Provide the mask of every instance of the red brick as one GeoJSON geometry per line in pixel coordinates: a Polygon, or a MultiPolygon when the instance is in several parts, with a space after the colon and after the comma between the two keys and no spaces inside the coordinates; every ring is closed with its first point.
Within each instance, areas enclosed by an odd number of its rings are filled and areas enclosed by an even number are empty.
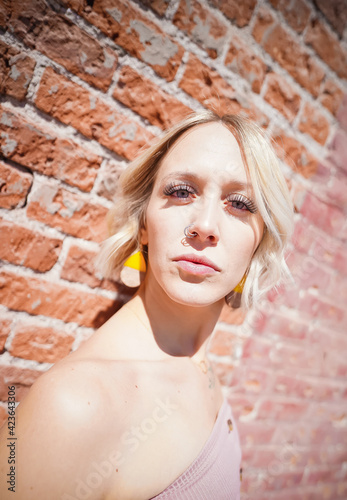
{"type": "MultiPolygon", "coordinates": [[[[2,208],[11,209],[22,207],[26,204],[27,196],[31,187],[33,178],[31,174],[17,169],[0,161],[0,205],[2,208]]],[[[6,151],[10,150],[13,146],[12,142],[6,138],[5,141],[1,146],[2,152],[5,148],[6,151]]]]}
{"type": "Polygon", "coordinates": [[[347,12],[346,5],[344,0],[333,0],[329,2],[325,0],[315,0],[315,4],[321,11],[331,24],[336,32],[342,37],[344,29],[346,25],[347,21],[347,12]]]}
{"type": "Polygon", "coordinates": [[[104,239],[106,235],[106,227],[105,218],[108,211],[105,207],[88,202],[88,198],[68,191],[57,186],[53,186],[40,184],[32,194],[27,210],[28,217],[42,222],[63,232],[80,238],[100,241],[104,239]]]}
{"type": "Polygon", "coordinates": [[[299,252],[295,252],[290,254],[287,259],[287,263],[291,272],[293,278],[294,278],[296,286],[301,289],[314,288],[324,293],[329,286],[332,272],[329,268],[322,266],[322,264],[313,258],[299,252]]]}
{"type": "Polygon", "coordinates": [[[241,98],[237,93],[218,73],[202,63],[196,56],[191,54],[183,76],[179,85],[185,92],[203,104],[204,106],[222,114],[228,113],[245,114],[258,122],[261,126],[266,126],[268,122],[268,118],[250,103],[245,101],[244,97],[241,98]]]}
{"type": "Polygon", "coordinates": [[[0,352],[1,354],[4,350],[6,341],[11,330],[12,321],[9,319],[4,318],[0,318],[0,352]]]}
{"type": "Polygon", "coordinates": [[[169,4],[170,0],[142,0],[141,3],[149,7],[161,16],[164,15],[165,12],[169,4]]]}
{"type": "Polygon", "coordinates": [[[75,10],[89,22],[97,27],[117,44],[122,47],[128,52],[150,66],[161,76],[169,81],[173,80],[180,64],[184,52],[183,48],[170,37],[165,34],[159,27],[151,21],[136,7],[127,0],[118,0],[115,7],[115,0],[102,0],[97,2],[93,2],[92,8],[82,0],[61,0],[65,5],[75,10]]]}
{"type": "Polygon", "coordinates": [[[342,100],[342,102],[338,110],[337,115],[336,115],[341,128],[346,132],[347,132],[347,94],[345,94],[342,100]]]}
{"type": "Polygon", "coordinates": [[[275,142],[274,145],[278,155],[282,159],[289,165],[294,172],[300,173],[303,177],[308,178],[312,176],[316,173],[318,165],[317,159],[311,155],[301,143],[292,137],[286,135],[283,131],[276,130],[273,138],[275,142]]]}
{"type": "Polygon", "coordinates": [[[324,203],[308,192],[301,208],[301,214],[309,220],[312,224],[333,236],[339,237],[341,228],[344,222],[345,217],[342,211],[335,207],[324,203]]]}
{"type": "Polygon", "coordinates": [[[15,330],[15,335],[10,346],[9,351],[12,356],[41,362],[54,363],[68,355],[74,341],[74,337],[63,332],[58,331],[52,328],[42,327],[37,325],[21,324],[17,324],[15,330]]]}
{"type": "MultiPolygon", "coordinates": [[[[8,414],[5,408],[6,407],[0,406],[0,429],[7,421],[8,414]]],[[[1,15],[1,5],[0,7],[0,17],[1,15]]]]}
{"type": "Polygon", "coordinates": [[[210,348],[210,350],[215,354],[221,356],[225,355],[227,356],[231,356],[235,353],[235,349],[238,343],[238,340],[236,336],[230,332],[225,331],[221,330],[218,330],[214,333],[210,348]]]}
{"type": "Polygon", "coordinates": [[[26,96],[28,87],[31,81],[36,64],[34,60],[25,54],[1,41],[0,42],[0,93],[6,94],[19,100],[23,100],[26,96]]]}
{"type": "Polygon", "coordinates": [[[330,127],[329,122],[319,110],[314,106],[306,102],[305,104],[300,117],[300,121],[298,127],[301,132],[309,134],[313,139],[322,145],[324,145],[328,137],[330,131],[330,127]]]}
{"type": "Polygon", "coordinates": [[[253,27],[252,35],[258,43],[261,43],[262,39],[272,30],[275,25],[275,19],[271,12],[267,9],[263,7],[260,7],[257,13],[256,21],[253,27]]]}
{"type": "Polygon", "coordinates": [[[250,418],[250,416],[254,411],[257,398],[258,397],[250,394],[246,395],[242,395],[235,393],[229,393],[227,397],[228,401],[232,408],[234,417],[238,420],[241,420],[245,418],[250,418]]]}
{"type": "Polygon", "coordinates": [[[192,110],[183,104],[178,99],[163,91],[156,85],[128,66],[124,66],[121,70],[118,81],[113,94],[113,97],[146,119],[152,124],[164,129],[168,128],[190,114],[192,110]]]}
{"type": "Polygon", "coordinates": [[[275,419],[281,421],[290,421],[295,420],[306,417],[308,412],[309,407],[309,403],[307,402],[288,401],[289,398],[283,399],[275,398],[277,399],[265,399],[260,403],[258,411],[258,419],[267,419],[265,418],[275,419]]]}
{"type": "Polygon", "coordinates": [[[233,371],[233,376],[232,383],[228,385],[234,390],[237,390],[238,393],[264,394],[269,388],[271,384],[272,386],[271,374],[268,370],[260,368],[253,368],[250,366],[236,366],[233,371]]]}
{"type": "Polygon", "coordinates": [[[346,173],[347,173],[347,164],[346,160],[347,156],[347,133],[346,133],[340,129],[336,133],[329,145],[329,153],[327,159],[333,163],[336,166],[346,173]]]}
{"type": "Polygon", "coordinates": [[[319,98],[319,102],[324,106],[334,115],[336,115],[342,103],[344,94],[343,90],[334,80],[327,78],[322,89],[322,92],[319,98]]]}
{"type": "Polygon", "coordinates": [[[294,30],[300,33],[305,29],[311,13],[311,10],[303,0],[296,0],[289,2],[286,0],[270,0],[271,5],[281,12],[288,23],[294,30]]]}
{"type": "Polygon", "coordinates": [[[255,53],[250,49],[248,45],[237,36],[233,36],[225,60],[225,65],[232,70],[239,74],[249,82],[253,91],[259,94],[267,71],[267,66],[261,58],[255,55],[255,53]]]}
{"type": "Polygon", "coordinates": [[[320,483],[327,483],[336,481],[336,474],[338,469],[339,471],[339,468],[332,468],[330,465],[329,469],[320,468],[319,470],[308,470],[308,471],[305,475],[305,484],[309,484],[316,485],[320,483]]]}
{"type": "Polygon", "coordinates": [[[289,314],[281,313],[271,310],[257,315],[252,322],[252,327],[256,333],[271,335],[297,340],[302,340],[308,337],[309,324],[301,319],[289,314]]]}
{"type": "Polygon", "coordinates": [[[109,87],[117,62],[117,54],[109,48],[102,47],[97,40],[87,34],[69,20],[55,11],[51,10],[42,0],[23,0],[19,2],[12,2],[11,15],[8,21],[8,28],[22,40],[24,44],[41,52],[51,59],[60,64],[79,77],[104,91],[109,87]]]}
{"type": "Polygon", "coordinates": [[[97,140],[101,144],[118,154],[128,159],[132,159],[138,151],[153,136],[143,128],[119,113],[115,108],[111,108],[105,101],[92,95],[85,89],[58,74],[51,68],[47,68],[42,78],[36,98],[36,104],[38,108],[56,118],[67,125],[71,125],[88,138],[97,140]]]}
{"type": "Polygon", "coordinates": [[[216,7],[222,12],[231,20],[236,22],[237,26],[242,27],[246,26],[249,22],[251,18],[256,4],[256,0],[245,0],[241,2],[234,0],[211,0],[212,5],[216,7]]]}
{"type": "MultiPolygon", "coordinates": [[[[318,197],[324,200],[325,202],[330,203],[344,210],[347,208],[347,175],[340,171],[337,171],[337,175],[333,176],[329,184],[330,185],[319,185],[314,187],[313,192],[318,197]]],[[[340,239],[343,239],[342,235],[340,239]]]]}
{"type": "Polygon", "coordinates": [[[333,299],[329,300],[317,297],[317,296],[309,292],[303,294],[297,306],[299,311],[301,311],[311,318],[311,320],[316,319],[320,324],[330,326],[336,330],[344,328],[345,322],[345,306],[339,307],[336,300],[333,299]]]}
{"type": "Polygon", "coordinates": [[[228,306],[225,304],[223,307],[219,320],[219,321],[228,323],[229,324],[241,325],[244,321],[248,312],[245,311],[241,308],[237,309],[233,309],[228,306]]]}
{"type": "Polygon", "coordinates": [[[254,447],[259,445],[270,444],[274,433],[277,428],[277,423],[273,422],[263,422],[256,420],[254,421],[242,421],[238,422],[238,429],[240,436],[241,442],[246,446],[254,447]]]}
{"type": "Polygon", "coordinates": [[[244,340],[243,349],[242,362],[253,367],[257,365],[265,366],[269,366],[269,357],[272,346],[268,339],[263,339],[254,335],[244,340]]]}
{"type": "Polygon", "coordinates": [[[0,231],[1,235],[0,246],[0,258],[11,263],[28,267],[40,272],[45,272],[52,268],[58,259],[62,245],[62,240],[51,238],[39,233],[13,223],[5,221],[0,218],[0,231]]]}
{"type": "Polygon", "coordinates": [[[25,397],[31,386],[35,381],[41,374],[42,372],[30,369],[21,368],[11,365],[0,365],[0,400],[7,401],[8,391],[8,386],[15,385],[15,397],[17,402],[21,401],[25,397]]]}
{"type": "Polygon", "coordinates": [[[280,369],[284,367],[291,370],[295,373],[298,371],[301,373],[321,375],[324,362],[324,350],[319,346],[309,349],[308,350],[307,345],[301,345],[297,343],[293,344],[288,342],[279,342],[274,345],[270,355],[271,361],[273,366],[280,369]]]}
{"type": "Polygon", "coordinates": [[[105,280],[99,277],[97,272],[94,266],[94,262],[98,252],[93,252],[77,246],[71,246],[65,261],[61,274],[61,278],[70,281],[84,283],[93,288],[100,287],[111,290],[117,291],[119,287],[114,283],[108,280],[105,280]]]}
{"type": "Polygon", "coordinates": [[[315,243],[315,239],[316,237],[319,241],[321,237],[325,237],[324,233],[320,232],[313,226],[309,224],[301,218],[300,220],[296,222],[294,231],[292,239],[292,243],[294,244],[296,249],[300,251],[308,254],[315,243]]]}
{"type": "Polygon", "coordinates": [[[314,17],[310,22],[305,35],[305,42],[313,47],[313,48],[323,61],[327,63],[337,74],[341,78],[347,78],[347,50],[344,49],[335,36],[331,34],[321,21],[314,17]]]}
{"type": "Polygon", "coordinates": [[[284,78],[277,74],[272,73],[267,76],[267,88],[263,98],[268,102],[288,119],[292,123],[299,109],[301,100],[300,96],[284,78]]]}
{"type": "Polygon", "coordinates": [[[278,23],[274,19],[265,8],[261,8],[258,13],[256,22],[253,29],[253,35],[257,42],[261,44],[270,55],[277,62],[301,85],[316,97],[320,94],[321,83],[325,75],[324,71],[301,45],[295,41],[293,37],[278,23]]]}
{"type": "Polygon", "coordinates": [[[49,130],[40,128],[35,124],[24,119],[20,115],[16,115],[6,110],[0,108],[0,131],[6,135],[6,140],[11,142],[12,147],[4,151],[4,155],[9,159],[23,166],[48,176],[52,176],[85,191],[91,191],[99,168],[101,164],[102,158],[86,151],[70,140],[56,138],[53,131],[49,136],[49,130]]]}
{"type": "Polygon", "coordinates": [[[281,373],[276,375],[274,385],[274,393],[278,393],[284,395],[293,396],[304,399],[326,401],[342,401],[343,397],[343,384],[340,382],[321,378],[305,377],[295,374],[291,375],[281,373]]]}
{"type": "Polygon", "coordinates": [[[119,161],[119,163],[113,160],[106,160],[103,166],[103,170],[100,176],[98,184],[96,188],[96,193],[101,196],[113,202],[114,202],[118,184],[119,177],[124,167],[119,161]]]}
{"type": "Polygon", "coordinates": [[[100,295],[85,292],[37,278],[21,276],[7,272],[0,272],[0,299],[3,305],[11,309],[18,311],[25,311],[32,315],[41,315],[56,318],[66,322],[74,322],[80,325],[95,328],[100,326],[120,307],[120,303],[100,295]]]}
{"type": "Polygon", "coordinates": [[[178,8],[174,17],[173,22],[178,28],[190,36],[191,39],[198,45],[207,51],[208,55],[212,58],[216,58],[220,54],[223,49],[227,32],[226,25],[220,21],[209,11],[195,0],[180,0],[178,8]]]}

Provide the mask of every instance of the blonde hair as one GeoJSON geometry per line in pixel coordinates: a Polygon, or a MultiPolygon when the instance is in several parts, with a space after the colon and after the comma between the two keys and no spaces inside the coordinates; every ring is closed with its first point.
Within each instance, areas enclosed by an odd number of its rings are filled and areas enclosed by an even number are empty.
{"type": "Polygon", "coordinates": [[[242,295],[242,306],[250,308],[262,294],[290,275],[284,257],[284,251],[293,229],[293,208],[286,182],[280,168],[279,161],[269,141],[260,127],[244,117],[229,114],[220,116],[210,110],[200,113],[195,113],[174,126],[169,130],[154,144],[133,161],[120,176],[116,204],[109,214],[108,222],[110,237],[104,242],[98,258],[98,266],[105,276],[113,276],[120,271],[126,259],[140,248],[139,242],[140,230],[144,225],[146,209],[160,165],[166,153],[179,137],[187,130],[201,124],[213,122],[221,123],[229,129],[238,142],[253,188],[256,203],[265,225],[263,237],[251,260],[242,295]]]}

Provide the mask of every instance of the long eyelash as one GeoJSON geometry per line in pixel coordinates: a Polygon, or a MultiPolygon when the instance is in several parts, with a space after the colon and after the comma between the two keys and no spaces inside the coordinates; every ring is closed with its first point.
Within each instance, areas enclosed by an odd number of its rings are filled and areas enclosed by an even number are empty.
{"type": "Polygon", "coordinates": [[[251,200],[250,200],[242,195],[237,195],[231,199],[228,200],[231,202],[235,202],[233,201],[244,203],[244,204],[251,213],[256,213],[258,209],[257,208],[256,203],[251,200]]]}
{"type": "Polygon", "coordinates": [[[181,190],[185,190],[189,192],[190,193],[194,193],[194,189],[190,186],[187,184],[176,184],[173,182],[164,188],[164,194],[168,196],[176,192],[181,190]]]}

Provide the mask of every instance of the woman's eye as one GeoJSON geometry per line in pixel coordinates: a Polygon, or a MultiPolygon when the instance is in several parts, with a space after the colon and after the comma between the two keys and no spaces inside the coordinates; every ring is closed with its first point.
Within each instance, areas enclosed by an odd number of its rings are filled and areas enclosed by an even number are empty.
{"type": "Polygon", "coordinates": [[[239,201],[233,201],[232,204],[233,208],[239,209],[242,210],[248,210],[248,209],[247,205],[243,202],[239,201]]]}
{"type": "Polygon", "coordinates": [[[237,195],[239,196],[230,197],[228,200],[232,208],[238,211],[247,211],[251,213],[255,213],[257,212],[257,208],[254,202],[251,200],[241,195],[237,195]]]}
{"type": "Polygon", "coordinates": [[[194,189],[191,186],[187,185],[168,185],[164,190],[164,195],[168,196],[172,196],[179,199],[188,199],[191,195],[195,193],[194,189]]]}

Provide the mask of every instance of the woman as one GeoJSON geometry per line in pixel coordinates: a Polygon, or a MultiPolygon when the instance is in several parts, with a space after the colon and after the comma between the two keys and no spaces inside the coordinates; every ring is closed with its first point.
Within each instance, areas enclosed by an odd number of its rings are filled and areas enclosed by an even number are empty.
{"type": "MultiPolygon", "coordinates": [[[[115,211],[111,215],[111,236],[104,245],[100,259],[107,272],[120,271],[123,265],[137,268],[141,283],[134,297],[77,350],[38,379],[17,411],[17,490],[14,497],[3,483],[1,498],[38,499],[65,499],[132,500],[165,499],[230,500],[240,498],[240,448],[233,416],[207,356],[208,344],[224,303],[236,304],[241,291],[243,306],[251,306],[262,291],[268,289],[287,272],[283,257],[284,248],[292,228],[292,208],[287,188],[275,155],[258,128],[244,119],[229,115],[221,118],[209,111],[188,118],[166,133],[164,137],[130,165],[121,178],[121,190],[115,211]]],[[[6,458],[2,458],[2,474],[6,469],[6,458]]]]}

